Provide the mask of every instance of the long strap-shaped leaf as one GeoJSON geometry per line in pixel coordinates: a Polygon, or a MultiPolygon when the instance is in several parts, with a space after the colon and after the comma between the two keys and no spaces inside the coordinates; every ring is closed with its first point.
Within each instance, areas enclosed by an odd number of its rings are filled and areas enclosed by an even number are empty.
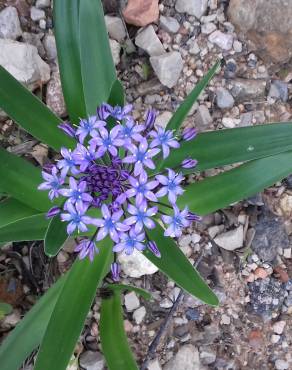
{"type": "Polygon", "coordinates": [[[171,155],[163,163],[161,167],[166,168],[170,167],[173,168],[179,166],[183,159],[190,157],[198,160],[197,170],[204,170],[229,164],[242,162],[265,157],[292,150],[292,122],[286,123],[277,123],[252,127],[248,127],[208,132],[200,134],[194,141],[182,142],[181,148],[172,151],[171,155]]]}
{"type": "Polygon", "coordinates": [[[107,31],[104,19],[102,4],[100,0],[80,0],[80,16],[79,20],[80,34],[81,68],[87,112],[89,114],[95,114],[97,106],[106,101],[109,97],[111,88],[116,79],[116,74],[108,39],[107,31]]]}
{"type": "Polygon", "coordinates": [[[191,264],[177,245],[171,238],[163,236],[163,228],[156,223],[156,228],[147,232],[149,239],[156,242],[161,254],[161,258],[158,258],[152,254],[148,249],[143,252],[146,257],[179,286],[192,295],[196,297],[205,303],[216,306],[218,303],[218,299],[201,277],[195,268],[191,264]]]}
{"type": "Polygon", "coordinates": [[[67,226],[67,222],[62,222],[60,218],[60,215],[57,215],[51,220],[46,233],[45,238],[45,252],[48,256],[52,257],[56,255],[59,251],[67,239],[68,235],[66,231],[67,226]]]}
{"type": "Polygon", "coordinates": [[[76,343],[80,334],[98,286],[108,271],[112,258],[112,247],[108,239],[100,244],[100,252],[91,263],[88,259],[81,261],[77,260],[69,273],[53,312],[41,345],[34,370],[65,370],[70,359],[76,343]]]}
{"type": "Polygon", "coordinates": [[[135,361],[127,340],[124,328],[121,300],[121,292],[117,290],[113,290],[111,296],[103,299],[102,298],[100,324],[100,337],[102,346],[102,350],[109,370],[138,370],[138,367],[135,361]]]}
{"type": "Polygon", "coordinates": [[[64,134],[57,126],[61,120],[35,96],[2,67],[0,65],[0,107],[15,121],[25,130],[33,136],[43,142],[47,144],[54,149],[58,150],[63,146],[72,147],[73,143],[73,140],[64,134]]]}
{"type": "Polygon", "coordinates": [[[41,211],[47,211],[51,205],[46,192],[38,191],[37,186],[42,182],[41,171],[32,165],[27,161],[0,148],[0,188],[16,199],[28,206],[41,211]]]}
{"type": "Polygon", "coordinates": [[[244,199],[253,195],[272,185],[292,173],[292,152],[288,152],[249,162],[234,169],[213,177],[209,178],[188,186],[184,194],[179,199],[178,203],[180,207],[188,206],[190,210],[199,214],[204,215],[217,210],[237,201],[244,199]]]}
{"type": "Polygon", "coordinates": [[[7,337],[1,345],[0,350],[0,358],[1,370],[18,370],[24,361],[36,347],[40,344],[56,302],[65,280],[65,276],[63,276],[47,291],[19,323],[16,327],[7,337]]]}
{"type": "Polygon", "coordinates": [[[25,205],[17,200],[13,198],[8,198],[0,202],[0,228],[1,228],[6,225],[26,217],[34,215],[41,212],[25,205]]]}
{"type": "Polygon", "coordinates": [[[66,105],[71,121],[76,124],[79,122],[79,118],[87,117],[83,86],[81,74],[80,55],[79,22],[79,0],[54,0],[54,29],[58,54],[58,58],[63,92],[66,105]]]}
{"type": "Polygon", "coordinates": [[[44,213],[26,217],[22,219],[19,219],[4,226],[0,228],[0,243],[15,241],[26,241],[43,240],[47,229],[49,224],[49,222],[46,218],[44,213]]]}
{"type": "Polygon", "coordinates": [[[178,130],[181,125],[194,104],[197,100],[200,95],[206,87],[210,81],[219,69],[221,61],[217,61],[217,62],[208,72],[195,87],[179,107],[172,117],[167,126],[167,130],[178,130]]]}

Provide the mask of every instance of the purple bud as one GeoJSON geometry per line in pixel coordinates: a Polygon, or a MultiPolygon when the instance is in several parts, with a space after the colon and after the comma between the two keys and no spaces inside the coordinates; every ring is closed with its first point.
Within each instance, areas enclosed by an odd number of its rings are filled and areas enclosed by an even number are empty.
{"type": "Polygon", "coordinates": [[[43,166],[43,170],[48,173],[52,173],[52,171],[55,166],[56,165],[50,164],[52,163],[48,163],[43,166]]]}
{"type": "Polygon", "coordinates": [[[182,134],[182,139],[186,141],[189,141],[195,138],[197,134],[197,130],[194,128],[188,128],[184,129],[184,130],[182,134]]]}
{"type": "Polygon", "coordinates": [[[186,218],[188,220],[192,222],[201,221],[202,219],[202,217],[194,213],[190,212],[188,212],[188,214],[186,218]]]}
{"type": "Polygon", "coordinates": [[[157,112],[153,109],[149,109],[146,114],[145,122],[144,127],[145,125],[145,130],[148,131],[152,130],[154,126],[154,122],[155,122],[157,116],[157,112]]]}
{"type": "Polygon", "coordinates": [[[156,257],[161,258],[161,254],[158,248],[156,243],[153,241],[149,241],[148,246],[149,249],[156,257]]]}
{"type": "Polygon", "coordinates": [[[104,103],[100,105],[101,106],[97,108],[97,115],[100,120],[106,120],[110,115],[110,110],[111,112],[110,108],[111,108],[108,104],[104,103]]]}
{"type": "Polygon", "coordinates": [[[198,162],[197,160],[189,158],[188,158],[184,160],[183,160],[181,164],[182,168],[189,169],[196,167],[196,166],[198,162]]]}
{"type": "Polygon", "coordinates": [[[61,212],[61,209],[59,207],[55,206],[56,207],[52,207],[48,212],[46,216],[48,219],[51,218],[52,218],[61,212]]]}
{"type": "Polygon", "coordinates": [[[115,262],[111,264],[111,272],[113,281],[117,282],[120,281],[120,275],[119,277],[121,270],[120,265],[117,263],[115,262]]]}
{"type": "Polygon", "coordinates": [[[64,131],[67,135],[71,137],[75,137],[76,132],[69,122],[64,122],[59,125],[58,124],[58,128],[59,128],[64,131]]]}

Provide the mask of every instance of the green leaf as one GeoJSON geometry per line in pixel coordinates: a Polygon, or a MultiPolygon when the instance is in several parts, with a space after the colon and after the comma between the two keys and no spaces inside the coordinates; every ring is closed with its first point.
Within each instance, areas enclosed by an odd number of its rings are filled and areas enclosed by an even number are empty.
{"type": "Polygon", "coordinates": [[[0,228],[0,243],[15,241],[26,241],[43,240],[49,223],[44,214],[39,214],[27,217],[10,223],[0,228]]]}
{"type": "MultiPolygon", "coordinates": [[[[179,166],[183,159],[190,157],[198,160],[198,165],[196,168],[198,171],[251,160],[269,156],[292,150],[292,123],[277,123],[273,124],[216,131],[199,134],[195,141],[183,142],[181,148],[172,151],[171,155],[165,160],[161,166],[162,168],[175,167],[179,166]]],[[[186,172],[194,172],[194,170],[186,172]]]]}
{"type": "Polygon", "coordinates": [[[56,39],[56,43],[58,54],[58,59],[63,92],[66,105],[71,121],[76,124],[79,122],[79,118],[87,117],[81,72],[80,55],[79,20],[79,0],[54,0],[54,31],[56,39]]]}
{"type": "Polygon", "coordinates": [[[43,182],[40,170],[32,165],[27,161],[0,148],[0,188],[2,189],[16,199],[28,206],[41,211],[46,211],[52,206],[48,198],[47,192],[39,191],[37,188],[40,183],[43,182]]]}
{"type": "Polygon", "coordinates": [[[81,69],[87,112],[90,115],[96,114],[96,109],[98,105],[108,100],[111,88],[116,79],[116,74],[109,43],[102,5],[100,0],[93,1],[91,0],[82,0],[80,3],[80,16],[79,20],[80,34],[81,69]]]}
{"type": "Polygon", "coordinates": [[[111,285],[107,285],[106,288],[111,290],[123,292],[121,291],[133,291],[142,296],[144,299],[149,300],[152,298],[151,293],[143,289],[135,287],[130,285],[122,284],[109,284],[111,285]]]}
{"type": "Polygon", "coordinates": [[[93,262],[88,259],[76,261],[70,271],[61,292],[50,320],[43,340],[39,352],[34,370],[65,370],[70,359],[75,345],[82,330],[87,315],[95,295],[97,287],[107,273],[113,256],[112,247],[107,239],[100,244],[100,253],[95,258],[93,262]]]}
{"type": "Polygon", "coordinates": [[[61,215],[56,215],[56,216],[52,218],[49,224],[45,237],[44,243],[45,249],[45,253],[49,256],[51,257],[56,256],[59,251],[62,247],[65,242],[68,238],[68,234],[67,234],[66,230],[68,223],[64,222],[61,221],[60,216],[61,215]]]}
{"type": "Polygon", "coordinates": [[[201,277],[197,270],[192,265],[185,256],[173,239],[164,236],[162,227],[156,223],[156,228],[152,230],[148,230],[147,233],[149,240],[155,241],[161,254],[161,258],[156,257],[148,248],[144,250],[143,254],[165,274],[179,286],[190,294],[199,299],[203,302],[214,306],[218,306],[218,299],[201,277]]]}
{"type": "Polygon", "coordinates": [[[109,97],[108,102],[110,105],[115,106],[117,105],[123,107],[125,103],[125,98],[123,86],[119,80],[117,79],[113,84],[111,89],[109,97]]]}
{"type": "Polygon", "coordinates": [[[215,64],[195,87],[179,107],[170,120],[167,126],[166,130],[178,130],[187,116],[193,105],[195,103],[202,92],[206,87],[215,74],[218,72],[222,61],[218,60],[215,64]]]}
{"type": "Polygon", "coordinates": [[[138,370],[138,367],[135,361],[127,340],[127,338],[124,330],[124,326],[121,302],[121,296],[119,291],[114,290],[112,296],[107,298],[102,299],[100,322],[100,337],[103,353],[106,359],[106,362],[109,370],[138,370]]]}
{"type": "Polygon", "coordinates": [[[211,177],[190,185],[186,189],[185,193],[178,199],[178,206],[183,207],[188,206],[190,210],[199,214],[204,215],[225,207],[235,202],[252,196],[287,176],[292,173],[292,152],[287,152],[281,154],[249,162],[229,171],[216,176],[211,177]]]}
{"type": "Polygon", "coordinates": [[[65,276],[63,276],[48,290],[16,326],[5,339],[2,343],[0,349],[0,356],[1,370],[18,370],[24,361],[30,354],[40,343],[45,332],[49,320],[60,292],[65,280],[65,276]]]}
{"type": "Polygon", "coordinates": [[[30,216],[40,213],[40,211],[38,211],[27,206],[17,200],[13,198],[8,198],[0,202],[0,228],[8,224],[24,218],[30,216]]]}
{"type": "Polygon", "coordinates": [[[72,147],[74,141],[66,135],[56,126],[60,124],[61,120],[52,112],[35,96],[29,91],[1,66],[0,67],[0,107],[15,121],[25,130],[33,136],[43,142],[47,144],[54,149],[58,150],[63,146],[72,147]]]}

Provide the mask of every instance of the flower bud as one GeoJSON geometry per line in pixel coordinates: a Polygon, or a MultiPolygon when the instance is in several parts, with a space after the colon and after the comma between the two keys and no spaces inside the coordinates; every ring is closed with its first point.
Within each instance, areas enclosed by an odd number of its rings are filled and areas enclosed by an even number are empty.
{"type": "Polygon", "coordinates": [[[196,166],[198,162],[197,160],[189,158],[188,158],[184,160],[183,160],[181,164],[182,168],[189,169],[196,167],[196,166]]]}
{"type": "Polygon", "coordinates": [[[197,130],[194,128],[188,128],[184,129],[184,130],[182,134],[182,139],[186,141],[189,141],[195,138],[197,134],[197,130]]]}
{"type": "Polygon", "coordinates": [[[119,277],[121,269],[119,264],[115,262],[111,264],[111,272],[113,281],[118,282],[120,279],[120,275],[119,277]]]}
{"type": "Polygon", "coordinates": [[[74,129],[69,122],[64,122],[57,126],[63,131],[69,136],[71,137],[75,137],[75,133],[76,133],[74,129]]]}
{"type": "Polygon", "coordinates": [[[157,246],[157,244],[153,241],[149,241],[148,246],[148,248],[156,257],[161,258],[161,254],[157,246]]]}
{"type": "Polygon", "coordinates": [[[153,109],[149,109],[146,114],[145,125],[145,130],[148,131],[152,130],[154,127],[154,123],[156,119],[157,115],[157,112],[153,109]]]}
{"type": "Polygon", "coordinates": [[[60,208],[55,206],[56,207],[52,207],[48,212],[46,216],[48,219],[51,218],[52,218],[61,212],[61,209],[60,208]]]}
{"type": "Polygon", "coordinates": [[[197,222],[202,220],[202,217],[192,212],[189,212],[186,218],[188,218],[186,219],[192,222],[197,222]]]}

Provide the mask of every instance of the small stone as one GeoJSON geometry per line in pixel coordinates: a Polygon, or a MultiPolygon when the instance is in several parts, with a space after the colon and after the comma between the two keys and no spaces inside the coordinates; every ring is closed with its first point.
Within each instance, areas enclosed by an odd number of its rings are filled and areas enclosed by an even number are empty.
{"type": "Polygon", "coordinates": [[[235,79],[230,81],[231,87],[231,92],[236,101],[239,102],[254,101],[252,100],[263,98],[265,97],[266,81],[264,80],[251,80],[239,78],[235,79]]]}
{"type": "Polygon", "coordinates": [[[101,353],[97,352],[89,351],[85,351],[87,352],[82,353],[80,357],[79,362],[80,366],[85,370],[103,370],[105,365],[105,361],[101,353]]]}
{"type": "Polygon", "coordinates": [[[286,283],[289,281],[289,276],[287,272],[287,271],[280,266],[276,266],[274,269],[275,277],[276,275],[277,279],[278,277],[281,282],[286,283]]]}
{"type": "Polygon", "coordinates": [[[21,320],[20,313],[18,310],[14,310],[11,314],[5,316],[3,320],[2,318],[1,324],[2,328],[10,329],[11,328],[17,325],[17,323],[21,320]]]}
{"type": "Polygon", "coordinates": [[[32,20],[34,21],[38,21],[45,18],[45,11],[37,8],[34,5],[32,8],[31,6],[30,15],[32,20]]]}
{"type": "Polygon", "coordinates": [[[221,234],[214,239],[215,243],[222,248],[226,250],[233,251],[242,247],[243,245],[243,227],[241,224],[239,227],[233,230],[231,230],[225,233],[221,234]]]}
{"type": "Polygon", "coordinates": [[[171,17],[167,17],[162,15],[161,17],[160,15],[160,27],[164,30],[170,33],[177,33],[180,27],[180,25],[179,23],[175,18],[171,17]]]}
{"type": "Polygon", "coordinates": [[[158,0],[129,0],[126,7],[123,11],[123,15],[125,20],[128,24],[131,24],[139,27],[143,27],[149,25],[149,24],[157,21],[159,17],[159,13],[158,0]]]}
{"type": "Polygon", "coordinates": [[[151,57],[150,62],[155,73],[162,84],[170,88],[175,86],[180,76],[181,72],[183,68],[183,61],[180,53],[176,51],[172,51],[174,52],[164,53],[163,55],[151,57]]]}
{"type": "Polygon", "coordinates": [[[50,7],[50,0],[37,0],[36,3],[36,7],[40,9],[42,9],[50,7]]]}
{"type": "Polygon", "coordinates": [[[45,19],[41,19],[39,22],[39,26],[42,30],[46,30],[46,20],[45,19]]]}
{"type": "Polygon", "coordinates": [[[278,343],[281,337],[278,335],[273,334],[271,337],[271,342],[274,344],[278,343]]]}
{"type": "Polygon", "coordinates": [[[158,360],[156,359],[151,361],[150,361],[147,367],[147,370],[162,370],[158,360]]]}
{"type": "Polygon", "coordinates": [[[166,128],[167,125],[171,118],[173,114],[174,113],[166,111],[159,115],[158,115],[154,124],[156,129],[159,127],[166,128]]]}
{"type": "Polygon", "coordinates": [[[195,41],[193,41],[190,45],[189,53],[195,55],[199,54],[201,50],[197,42],[195,41]]]}
{"type": "Polygon", "coordinates": [[[4,38],[14,40],[21,36],[22,32],[18,15],[17,9],[11,6],[8,6],[8,7],[1,11],[0,14],[0,38],[4,38]]]}
{"type": "Polygon", "coordinates": [[[286,248],[283,250],[283,254],[284,258],[291,259],[292,255],[292,249],[290,248],[286,248]]]}
{"type": "Polygon", "coordinates": [[[256,279],[265,279],[268,275],[268,274],[267,270],[261,267],[259,267],[255,269],[254,274],[256,279]]]}
{"type": "Polygon", "coordinates": [[[165,299],[162,299],[160,303],[159,302],[160,307],[165,308],[167,309],[172,307],[173,306],[173,302],[168,298],[163,298],[165,299]]]}
{"type": "Polygon", "coordinates": [[[121,47],[119,43],[115,40],[109,39],[111,51],[113,59],[115,65],[118,65],[120,61],[120,55],[121,47]]]}
{"type": "Polygon", "coordinates": [[[261,331],[256,329],[250,332],[248,337],[250,346],[255,349],[258,349],[262,347],[263,343],[263,336],[261,331]]]}
{"type": "Polygon", "coordinates": [[[140,307],[134,311],[133,316],[133,317],[135,321],[138,325],[141,324],[144,319],[146,315],[146,310],[144,306],[142,306],[140,307]]]}
{"type": "Polygon", "coordinates": [[[164,48],[157,35],[155,32],[154,27],[151,25],[139,32],[135,39],[135,41],[136,45],[145,51],[151,56],[158,56],[164,54],[165,52],[164,48]]]}
{"type": "Polygon", "coordinates": [[[216,360],[216,352],[214,352],[208,349],[204,350],[203,349],[200,353],[200,359],[202,363],[202,364],[206,365],[210,365],[214,363],[216,360]]]}
{"type": "Polygon", "coordinates": [[[233,37],[231,34],[227,34],[220,31],[221,30],[216,30],[216,31],[209,35],[208,40],[220,48],[227,51],[232,49],[233,43],[233,37]]]}
{"type": "Polygon", "coordinates": [[[198,321],[200,318],[200,313],[198,309],[199,308],[189,308],[186,312],[186,318],[191,321],[198,321]]]}
{"type": "Polygon", "coordinates": [[[129,292],[131,293],[127,293],[124,297],[125,301],[125,305],[128,312],[131,312],[138,308],[140,305],[139,299],[138,298],[135,292],[129,292]]]}
{"type": "Polygon", "coordinates": [[[175,356],[164,366],[163,370],[196,370],[200,369],[200,362],[198,349],[195,346],[191,345],[183,345],[179,350],[175,356]]]}
{"type": "Polygon", "coordinates": [[[126,275],[131,277],[138,278],[144,275],[151,275],[157,272],[158,268],[151,262],[140,252],[135,249],[131,255],[127,255],[123,253],[120,253],[118,257],[118,261],[121,265],[122,269],[126,275]]]}
{"type": "Polygon", "coordinates": [[[47,159],[48,155],[48,148],[46,145],[42,144],[37,144],[39,145],[34,146],[32,153],[31,153],[32,155],[42,167],[47,159]]]}
{"type": "Polygon", "coordinates": [[[234,103],[234,99],[230,92],[224,88],[221,87],[216,90],[216,102],[218,107],[222,109],[228,109],[233,107],[234,103]]]}
{"type": "Polygon", "coordinates": [[[209,112],[209,109],[205,106],[207,105],[200,105],[195,115],[194,120],[195,124],[197,129],[204,131],[213,121],[211,116],[209,112]]]}
{"type": "Polygon", "coordinates": [[[231,318],[225,314],[223,314],[221,318],[220,324],[221,323],[223,325],[230,325],[231,321],[231,318]]]}
{"type": "Polygon", "coordinates": [[[118,17],[106,15],[105,18],[106,26],[110,37],[115,40],[119,42],[122,42],[126,37],[126,31],[122,20],[118,17]]]}
{"type": "Polygon", "coordinates": [[[231,117],[223,117],[222,122],[223,126],[227,128],[234,128],[240,124],[240,119],[236,119],[231,117]]]}
{"type": "Polygon", "coordinates": [[[47,86],[46,97],[46,101],[47,105],[51,108],[51,110],[59,116],[62,117],[66,115],[66,107],[63,95],[60,77],[59,71],[52,72],[52,76],[47,86]]]}
{"type": "Polygon", "coordinates": [[[237,40],[236,39],[233,43],[233,48],[235,52],[240,53],[242,52],[243,46],[241,42],[237,40]]]}
{"type": "Polygon", "coordinates": [[[281,100],[284,102],[287,102],[288,98],[288,84],[285,82],[278,80],[276,80],[271,83],[271,85],[270,90],[268,95],[269,97],[281,100]]]}
{"type": "Polygon", "coordinates": [[[202,34],[204,34],[208,35],[215,31],[217,28],[215,24],[213,23],[205,23],[201,26],[201,30],[202,34]]]}
{"type": "Polygon", "coordinates": [[[286,325],[286,322],[284,321],[278,321],[273,324],[273,329],[274,333],[278,334],[279,335],[283,334],[284,329],[286,325]]]}
{"type": "Polygon", "coordinates": [[[285,361],[280,359],[277,359],[275,362],[275,366],[276,370],[285,370],[289,369],[289,365],[288,362],[285,361]]]}
{"type": "Polygon", "coordinates": [[[54,35],[50,34],[47,34],[44,38],[43,43],[47,56],[48,60],[52,61],[56,59],[57,58],[57,54],[56,41],[54,35]]]}
{"type": "Polygon", "coordinates": [[[177,0],[175,6],[175,8],[178,12],[182,13],[186,13],[190,15],[192,15],[199,19],[206,13],[208,5],[208,0],[177,0]]]}

